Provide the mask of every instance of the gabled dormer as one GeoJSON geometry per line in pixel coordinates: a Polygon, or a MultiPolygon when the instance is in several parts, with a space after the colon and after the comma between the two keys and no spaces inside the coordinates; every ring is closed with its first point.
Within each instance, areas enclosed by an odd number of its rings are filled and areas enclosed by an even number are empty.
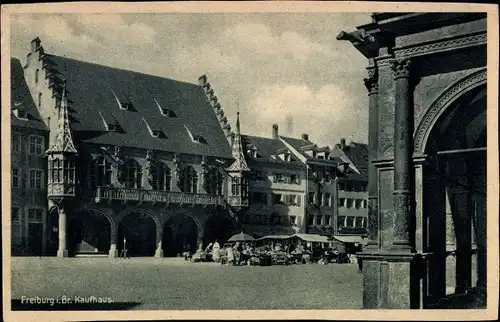
{"type": "Polygon", "coordinates": [[[119,124],[110,112],[105,110],[103,110],[99,112],[105,128],[108,132],[115,132],[119,131],[119,124]]]}
{"type": "Polygon", "coordinates": [[[178,117],[174,111],[172,110],[161,106],[156,99],[153,99],[155,103],[159,109],[161,114],[164,116],[171,118],[178,118],[178,117]]]}
{"type": "Polygon", "coordinates": [[[28,113],[26,109],[24,107],[21,102],[14,102],[14,105],[12,109],[13,112],[16,117],[17,118],[21,120],[28,120],[28,113]]]}
{"type": "Polygon", "coordinates": [[[145,118],[142,118],[151,136],[157,138],[164,138],[165,136],[163,130],[159,127],[154,124],[154,122],[152,122],[148,123],[145,118]]]}
{"type": "Polygon", "coordinates": [[[192,142],[197,143],[203,144],[207,144],[207,142],[205,138],[200,134],[198,134],[188,128],[189,127],[185,125],[185,128],[192,142]]]}
{"type": "Polygon", "coordinates": [[[133,109],[133,105],[128,96],[122,95],[119,98],[118,96],[113,90],[112,92],[116,100],[118,105],[121,110],[130,111],[134,110],[133,109]]]}

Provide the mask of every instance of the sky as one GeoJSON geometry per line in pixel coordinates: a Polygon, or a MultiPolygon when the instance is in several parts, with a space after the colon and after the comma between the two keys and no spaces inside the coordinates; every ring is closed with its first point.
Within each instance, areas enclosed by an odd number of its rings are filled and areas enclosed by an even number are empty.
{"type": "Polygon", "coordinates": [[[206,74],[233,128],[236,120],[236,112],[240,112],[241,129],[243,134],[271,137],[273,123],[279,124],[280,135],[299,137],[306,132],[311,140],[321,146],[331,146],[343,139],[367,143],[368,113],[368,97],[363,82],[368,61],[348,41],[338,41],[334,38],[341,30],[350,31],[356,27],[370,22],[370,13],[182,13],[156,14],[134,14],[19,14],[11,17],[11,55],[25,62],[31,40],[38,35],[46,52],[95,63],[196,83],[199,76],[206,74]]]}

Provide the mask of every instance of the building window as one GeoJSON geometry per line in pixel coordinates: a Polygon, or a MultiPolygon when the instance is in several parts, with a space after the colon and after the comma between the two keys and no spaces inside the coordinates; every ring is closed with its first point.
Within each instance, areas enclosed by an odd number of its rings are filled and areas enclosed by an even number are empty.
{"type": "Polygon", "coordinates": [[[333,222],[332,221],[332,217],[330,216],[326,216],[326,221],[325,225],[328,226],[332,226],[333,222]]]}
{"type": "Polygon", "coordinates": [[[18,188],[20,185],[20,169],[16,167],[12,168],[12,187],[14,188],[18,188]]]}
{"type": "Polygon", "coordinates": [[[339,198],[339,207],[346,207],[346,198],[339,198]]]}
{"type": "Polygon", "coordinates": [[[283,175],[282,173],[275,173],[274,176],[274,183],[282,183],[284,182],[283,175]]]}
{"type": "Polygon", "coordinates": [[[111,181],[112,171],[111,164],[108,159],[102,156],[98,156],[96,160],[91,163],[90,172],[90,182],[93,189],[96,189],[97,186],[107,186],[111,185],[111,181]]]}
{"type": "Polygon", "coordinates": [[[317,198],[317,202],[319,205],[323,205],[324,200],[323,199],[323,193],[319,192],[318,191],[317,198]]]}
{"type": "Polygon", "coordinates": [[[362,183],[364,184],[360,184],[359,188],[361,192],[366,192],[366,184],[362,183]]]}
{"type": "Polygon", "coordinates": [[[12,152],[17,153],[21,152],[21,135],[16,133],[13,133],[12,136],[11,148],[12,152]]]}
{"type": "Polygon", "coordinates": [[[171,181],[171,173],[170,169],[166,164],[162,163],[159,163],[154,166],[152,173],[151,182],[152,190],[170,191],[171,185],[170,187],[171,181]]]}
{"type": "Polygon", "coordinates": [[[290,183],[297,184],[299,184],[300,183],[298,175],[294,174],[291,174],[290,177],[290,183]]]}
{"type": "Polygon", "coordinates": [[[215,168],[213,168],[206,174],[208,177],[206,190],[208,194],[213,194],[222,195],[223,181],[223,176],[220,171],[215,168]]]}
{"type": "Polygon", "coordinates": [[[315,216],[313,215],[309,215],[308,220],[308,226],[313,226],[315,222],[315,216]]]}
{"type": "Polygon", "coordinates": [[[28,209],[28,221],[31,222],[43,222],[43,210],[34,208],[36,209],[31,208],[33,209],[28,209]]]}
{"type": "Polygon", "coordinates": [[[40,108],[42,104],[42,93],[39,93],[38,96],[38,107],[40,108]]]}
{"type": "Polygon", "coordinates": [[[11,233],[12,243],[16,245],[21,244],[22,238],[22,223],[20,209],[17,207],[12,207],[11,210],[11,233]]]}
{"type": "Polygon", "coordinates": [[[350,198],[347,198],[346,207],[348,208],[352,208],[353,206],[353,204],[354,200],[350,198]]]}
{"type": "Polygon", "coordinates": [[[355,208],[358,209],[362,207],[362,201],[364,200],[360,199],[355,199],[355,208]]]}
{"type": "Polygon", "coordinates": [[[44,142],[43,137],[34,135],[29,137],[29,153],[31,154],[35,154],[39,155],[43,153],[43,146],[44,142]]]}
{"type": "Polygon", "coordinates": [[[283,198],[282,194],[278,194],[274,193],[272,195],[272,200],[273,204],[283,204],[284,202],[283,203],[283,198]]]}
{"type": "Polygon", "coordinates": [[[345,190],[345,183],[343,182],[339,182],[338,185],[338,190],[343,191],[345,190]]]}
{"type": "Polygon", "coordinates": [[[362,207],[366,209],[368,205],[368,200],[364,199],[362,203],[362,207]]]}
{"type": "Polygon", "coordinates": [[[231,194],[234,196],[240,196],[241,194],[241,184],[240,177],[235,176],[235,177],[232,178],[231,183],[231,194]]]}
{"type": "Polygon", "coordinates": [[[347,216],[346,225],[346,227],[350,227],[350,228],[354,227],[355,219],[355,217],[351,216],[347,216]]]}
{"type": "Polygon", "coordinates": [[[42,187],[42,185],[43,171],[39,169],[30,169],[29,176],[29,188],[32,189],[41,189],[42,187]]]}
{"type": "Polygon", "coordinates": [[[345,218],[347,217],[343,216],[339,216],[337,220],[337,225],[338,229],[340,229],[345,226],[345,218]]]}
{"type": "Polygon", "coordinates": [[[364,227],[363,226],[363,221],[364,217],[356,217],[355,220],[355,227],[360,228],[364,227]]]}
{"type": "Polygon", "coordinates": [[[329,193],[325,193],[324,198],[324,206],[330,207],[331,205],[331,194],[329,193]]]}
{"type": "Polygon", "coordinates": [[[125,164],[121,166],[122,174],[122,179],[125,185],[125,188],[133,189],[137,189],[141,188],[142,184],[142,169],[136,160],[130,159],[125,162],[125,164]]]}
{"type": "Polygon", "coordinates": [[[329,171],[325,171],[323,174],[323,181],[327,183],[330,183],[331,181],[331,179],[329,171]]]}
{"type": "Polygon", "coordinates": [[[313,192],[309,192],[308,195],[308,202],[310,203],[314,203],[315,201],[315,193],[313,192]]]}
{"type": "Polygon", "coordinates": [[[296,225],[296,216],[289,216],[289,221],[290,225],[296,225]]]}

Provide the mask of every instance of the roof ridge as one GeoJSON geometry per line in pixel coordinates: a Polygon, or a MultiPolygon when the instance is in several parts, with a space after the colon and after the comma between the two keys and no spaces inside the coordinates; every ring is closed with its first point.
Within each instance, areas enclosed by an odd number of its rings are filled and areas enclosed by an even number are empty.
{"type": "Polygon", "coordinates": [[[144,75],[146,76],[164,79],[166,79],[177,82],[190,85],[195,85],[193,86],[199,87],[199,83],[193,82],[183,81],[167,77],[152,74],[135,70],[128,69],[117,67],[107,65],[100,63],[87,61],[85,60],[73,58],[70,57],[57,55],[45,52],[44,54],[49,57],[55,57],[84,63],[115,70],[119,71],[123,71],[140,75],[144,75]]]}

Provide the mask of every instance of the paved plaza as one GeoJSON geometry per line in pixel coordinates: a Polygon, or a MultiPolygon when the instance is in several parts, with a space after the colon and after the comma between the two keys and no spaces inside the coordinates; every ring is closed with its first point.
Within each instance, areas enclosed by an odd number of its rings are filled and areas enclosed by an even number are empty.
{"type": "MultiPolygon", "coordinates": [[[[51,309],[69,310],[74,309],[135,309],[144,310],[153,309],[178,310],[201,309],[357,309],[362,307],[362,274],[357,273],[357,266],[352,264],[340,264],[320,265],[316,264],[260,267],[248,266],[233,267],[223,266],[213,263],[190,263],[178,258],[146,258],[118,259],[96,258],[12,257],[12,289],[13,309],[30,309],[30,305],[20,305],[21,297],[55,298],[65,296],[72,299],[76,297],[83,299],[93,296],[99,298],[112,297],[113,304],[82,304],[70,306],[56,305],[51,309]]],[[[33,304],[32,309],[48,309],[49,305],[37,306],[33,304]]]]}

